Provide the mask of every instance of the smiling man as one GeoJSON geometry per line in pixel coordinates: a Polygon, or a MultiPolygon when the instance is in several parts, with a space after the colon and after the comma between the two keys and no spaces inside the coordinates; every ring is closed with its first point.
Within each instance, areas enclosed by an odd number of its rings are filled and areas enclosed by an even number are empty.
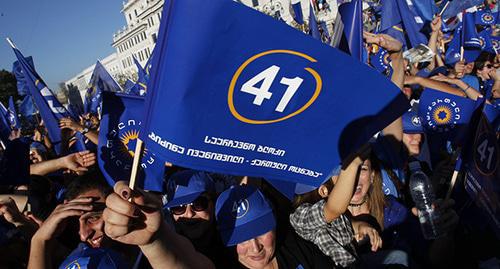
{"type": "MultiPolygon", "coordinates": [[[[52,258],[53,254],[60,246],[57,239],[67,227],[68,223],[71,218],[78,218],[79,226],[79,235],[81,242],[78,246],[68,258],[71,259],[75,253],[80,253],[84,250],[89,249],[106,249],[117,243],[105,236],[104,229],[104,222],[102,219],[102,213],[105,207],[105,200],[111,189],[100,173],[96,171],[76,178],[71,182],[66,191],[64,203],[58,205],[34,235],[32,239],[29,263],[28,268],[54,268],[52,258]]],[[[64,261],[63,265],[68,262],[73,261],[64,261]]]]}

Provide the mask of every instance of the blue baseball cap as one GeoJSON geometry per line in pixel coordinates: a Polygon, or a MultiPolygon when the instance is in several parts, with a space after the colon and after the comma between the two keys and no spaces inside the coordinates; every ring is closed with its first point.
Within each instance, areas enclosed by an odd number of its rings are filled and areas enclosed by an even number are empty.
{"type": "Polygon", "coordinates": [[[245,241],[249,240],[273,230],[276,226],[274,214],[270,205],[264,196],[259,190],[252,186],[234,186],[220,194],[216,204],[216,212],[217,226],[223,243],[227,246],[233,246],[245,241]]]}
{"type": "Polygon", "coordinates": [[[111,249],[101,248],[92,248],[83,243],[81,243],[78,248],[73,251],[59,267],[59,269],[114,269],[131,268],[125,261],[124,257],[116,252],[112,251],[111,249]]]}
{"type": "Polygon", "coordinates": [[[167,185],[167,191],[168,203],[164,206],[168,208],[181,205],[190,203],[194,201],[198,196],[207,191],[211,192],[215,192],[215,187],[214,183],[212,179],[207,173],[199,171],[193,170],[186,170],[184,171],[178,172],[172,175],[167,185]]]}
{"type": "Polygon", "coordinates": [[[424,133],[424,130],[422,124],[421,125],[421,120],[419,116],[416,111],[412,110],[411,110],[406,112],[406,113],[402,115],[403,133],[412,134],[424,133]]]}

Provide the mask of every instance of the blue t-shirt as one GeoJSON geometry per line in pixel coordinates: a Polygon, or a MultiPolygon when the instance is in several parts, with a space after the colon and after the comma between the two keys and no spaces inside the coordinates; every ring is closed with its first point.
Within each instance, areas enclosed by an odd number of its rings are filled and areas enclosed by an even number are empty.
{"type": "Polygon", "coordinates": [[[480,88],[480,86],[479,81],[477,77],[472,75],[465,75],[461,80],[477,91],[479,92],[480,88]]]}

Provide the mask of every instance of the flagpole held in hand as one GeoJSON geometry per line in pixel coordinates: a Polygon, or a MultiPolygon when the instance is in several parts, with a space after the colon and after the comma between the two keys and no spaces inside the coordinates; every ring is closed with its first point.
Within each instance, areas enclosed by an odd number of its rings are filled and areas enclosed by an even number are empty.
{"type": "Polygon", "coordinates": [[[450,183],[447,193],[445,197],[445,201],[450,199],[451,195],[453,191],[454,186],[460,170],[461,168],[462,161],[460,153],[461,153],[461,148],[457,149],[457,157],[455,167],[450,183]]]}
{"type": "Polygon", "coordinates": [[[440,12],[439,15],[440,16],[444,15],[443,14],[446,10],[450,3],[450,1],[448,1],[440,12]]]}
{"type": "Polygon", "coordinates": [[[131,173],[129,184],[129,188],[133,190],[135,186],[135,182],[137,177],[139,166],[139,162],[142,158],[143,142],[142,140],[138,138],[137,141],[134,156],[131,173]]]}

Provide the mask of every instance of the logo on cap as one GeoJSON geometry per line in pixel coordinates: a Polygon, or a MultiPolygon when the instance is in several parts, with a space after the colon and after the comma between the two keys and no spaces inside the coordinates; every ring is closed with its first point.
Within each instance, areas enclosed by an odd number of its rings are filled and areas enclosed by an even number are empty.
{"type": "Polygon", "coordinates": [[[420,117],[416,115],[412,117],[411,121],[413,125],[418,127],[422,125],[421,124],[420,117]]]}
{"type": "Polygon", "coordinates": [[[249,209],[249,203],[247,199],[240,199],[242,200],[235,201],[233,204],[232,210],[232,214],[238,219],[244,217],[248,211],[249,209]]]}

